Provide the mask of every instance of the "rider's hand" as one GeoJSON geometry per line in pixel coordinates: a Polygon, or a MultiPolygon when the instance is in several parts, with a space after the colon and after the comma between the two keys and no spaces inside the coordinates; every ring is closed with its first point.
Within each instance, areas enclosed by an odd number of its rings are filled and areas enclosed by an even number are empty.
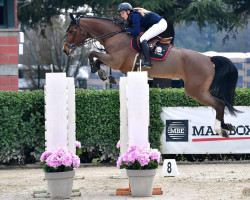
{"type": "Polygon", "coordinates": [[[123,32],[127,32],[127,28],[124,27],[120,30],[123,32]]]}

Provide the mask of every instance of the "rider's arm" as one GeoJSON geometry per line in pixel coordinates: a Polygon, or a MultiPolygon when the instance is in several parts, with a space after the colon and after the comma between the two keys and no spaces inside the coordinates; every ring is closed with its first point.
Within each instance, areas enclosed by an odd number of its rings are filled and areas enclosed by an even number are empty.
{"type": "Polygon", "coordinates": [[[132,25],[133,23],[134,27],[133,29],[127,28],[126,31],[131,34],[135,36],[138,36],[140,33],[140,17],[141,17],[139,13],[137,15],[137,13],[131,16],[132,25]]]}

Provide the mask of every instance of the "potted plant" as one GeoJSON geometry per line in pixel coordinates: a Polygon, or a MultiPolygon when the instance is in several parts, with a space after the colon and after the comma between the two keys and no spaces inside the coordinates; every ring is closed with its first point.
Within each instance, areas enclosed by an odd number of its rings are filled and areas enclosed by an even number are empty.
{"type": "Polygon", "coordinates": [[[152,149],[142,146],[130,146],[124,155],[120,156],[117,162],[117,166],[121,169],[125,168],[130,182],[132,196],[141,196],[145,197],[148,196],[152,196],[153,187],[153,183],[154,177],[160,161],[160,152],[156,149],[152,149]]]}
{"type": "Polygon", "coordinates": [[[69,150],[68,149],[59,147],[60,148],[55,148],[50,151],[46,151],[42,154],[40,159],[43,165],[43,169],[45,173],[45,177],[47,181],[47,192],[51,194],[50,195],[51,199],[60,198],[70,198],[71,196],[72,189],[73,185],[73,180],[75,175],[75,171],[74,168],[80,166],[80,158],[69,150]]]}

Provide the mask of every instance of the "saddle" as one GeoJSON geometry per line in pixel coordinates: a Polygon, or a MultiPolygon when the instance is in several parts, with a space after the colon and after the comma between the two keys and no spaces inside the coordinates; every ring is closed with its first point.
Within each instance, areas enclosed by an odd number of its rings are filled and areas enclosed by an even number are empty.
{"type": "MultiPolygon", "coordinates": [[[[148,46],[149,44],[150,51],[152,51],[157,42],[158,42],[165,45],[169,45],[172,39],[173,39],[172,37],[166,38],[162,38],[158,36],[157,36],[153,38],[148,41],[148,46]]],[[[146,32],[141,32],[139,36],[136,38],[137,42],[137,46],[140,48],[141,48],[140,45],[140,37],[146,32]]]]}

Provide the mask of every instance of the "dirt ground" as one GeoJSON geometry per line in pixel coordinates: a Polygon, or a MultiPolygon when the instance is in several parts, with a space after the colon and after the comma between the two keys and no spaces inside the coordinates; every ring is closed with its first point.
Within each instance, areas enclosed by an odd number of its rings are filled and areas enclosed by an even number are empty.
{"type": "MultiPolygon", "coordinates": [[[[166,200],[190,199],[194,200],[207,199],[211,200],[218,199],[228,200],[231,199],[250,199],[250,196],[244,196],[243,193],[244,188],[250,189],[250,163],[236,163],[232,164],[193,164],[189,165],[177,164],[179,172],[179,177],[160,177],[162,166],[157,170],[157,174],[154,180],[154,187],[161,187],[163,191],[163,195],[155,195],[151,197],[143,197],[141,198],[128,196],[115,196],[116,188],[124,188],[128,187],[128,179],[110,178],[113,176],[117,177],[121,174],[120,170],[114,166],[88,167],[81,167],[76,170],[76,178],[73,187],[80,189],[81,197],[73,197],[70,199],[96,200],[131,199],[135,200],[150,199],[156,200],[168,199],[166,200]],[[80,178],[84,176],[84,180],[80,178]]],[[[10,169],[2,168],[0,171],[0,200],[25,200],[34,199],[32,195],[34,190],[42,190],[46,189],[46,183],[42,169],[26,168],[21,168],[10,169]]],[[[49,199],[39,196],[38,200],[43,199],[49,199]]]]}

